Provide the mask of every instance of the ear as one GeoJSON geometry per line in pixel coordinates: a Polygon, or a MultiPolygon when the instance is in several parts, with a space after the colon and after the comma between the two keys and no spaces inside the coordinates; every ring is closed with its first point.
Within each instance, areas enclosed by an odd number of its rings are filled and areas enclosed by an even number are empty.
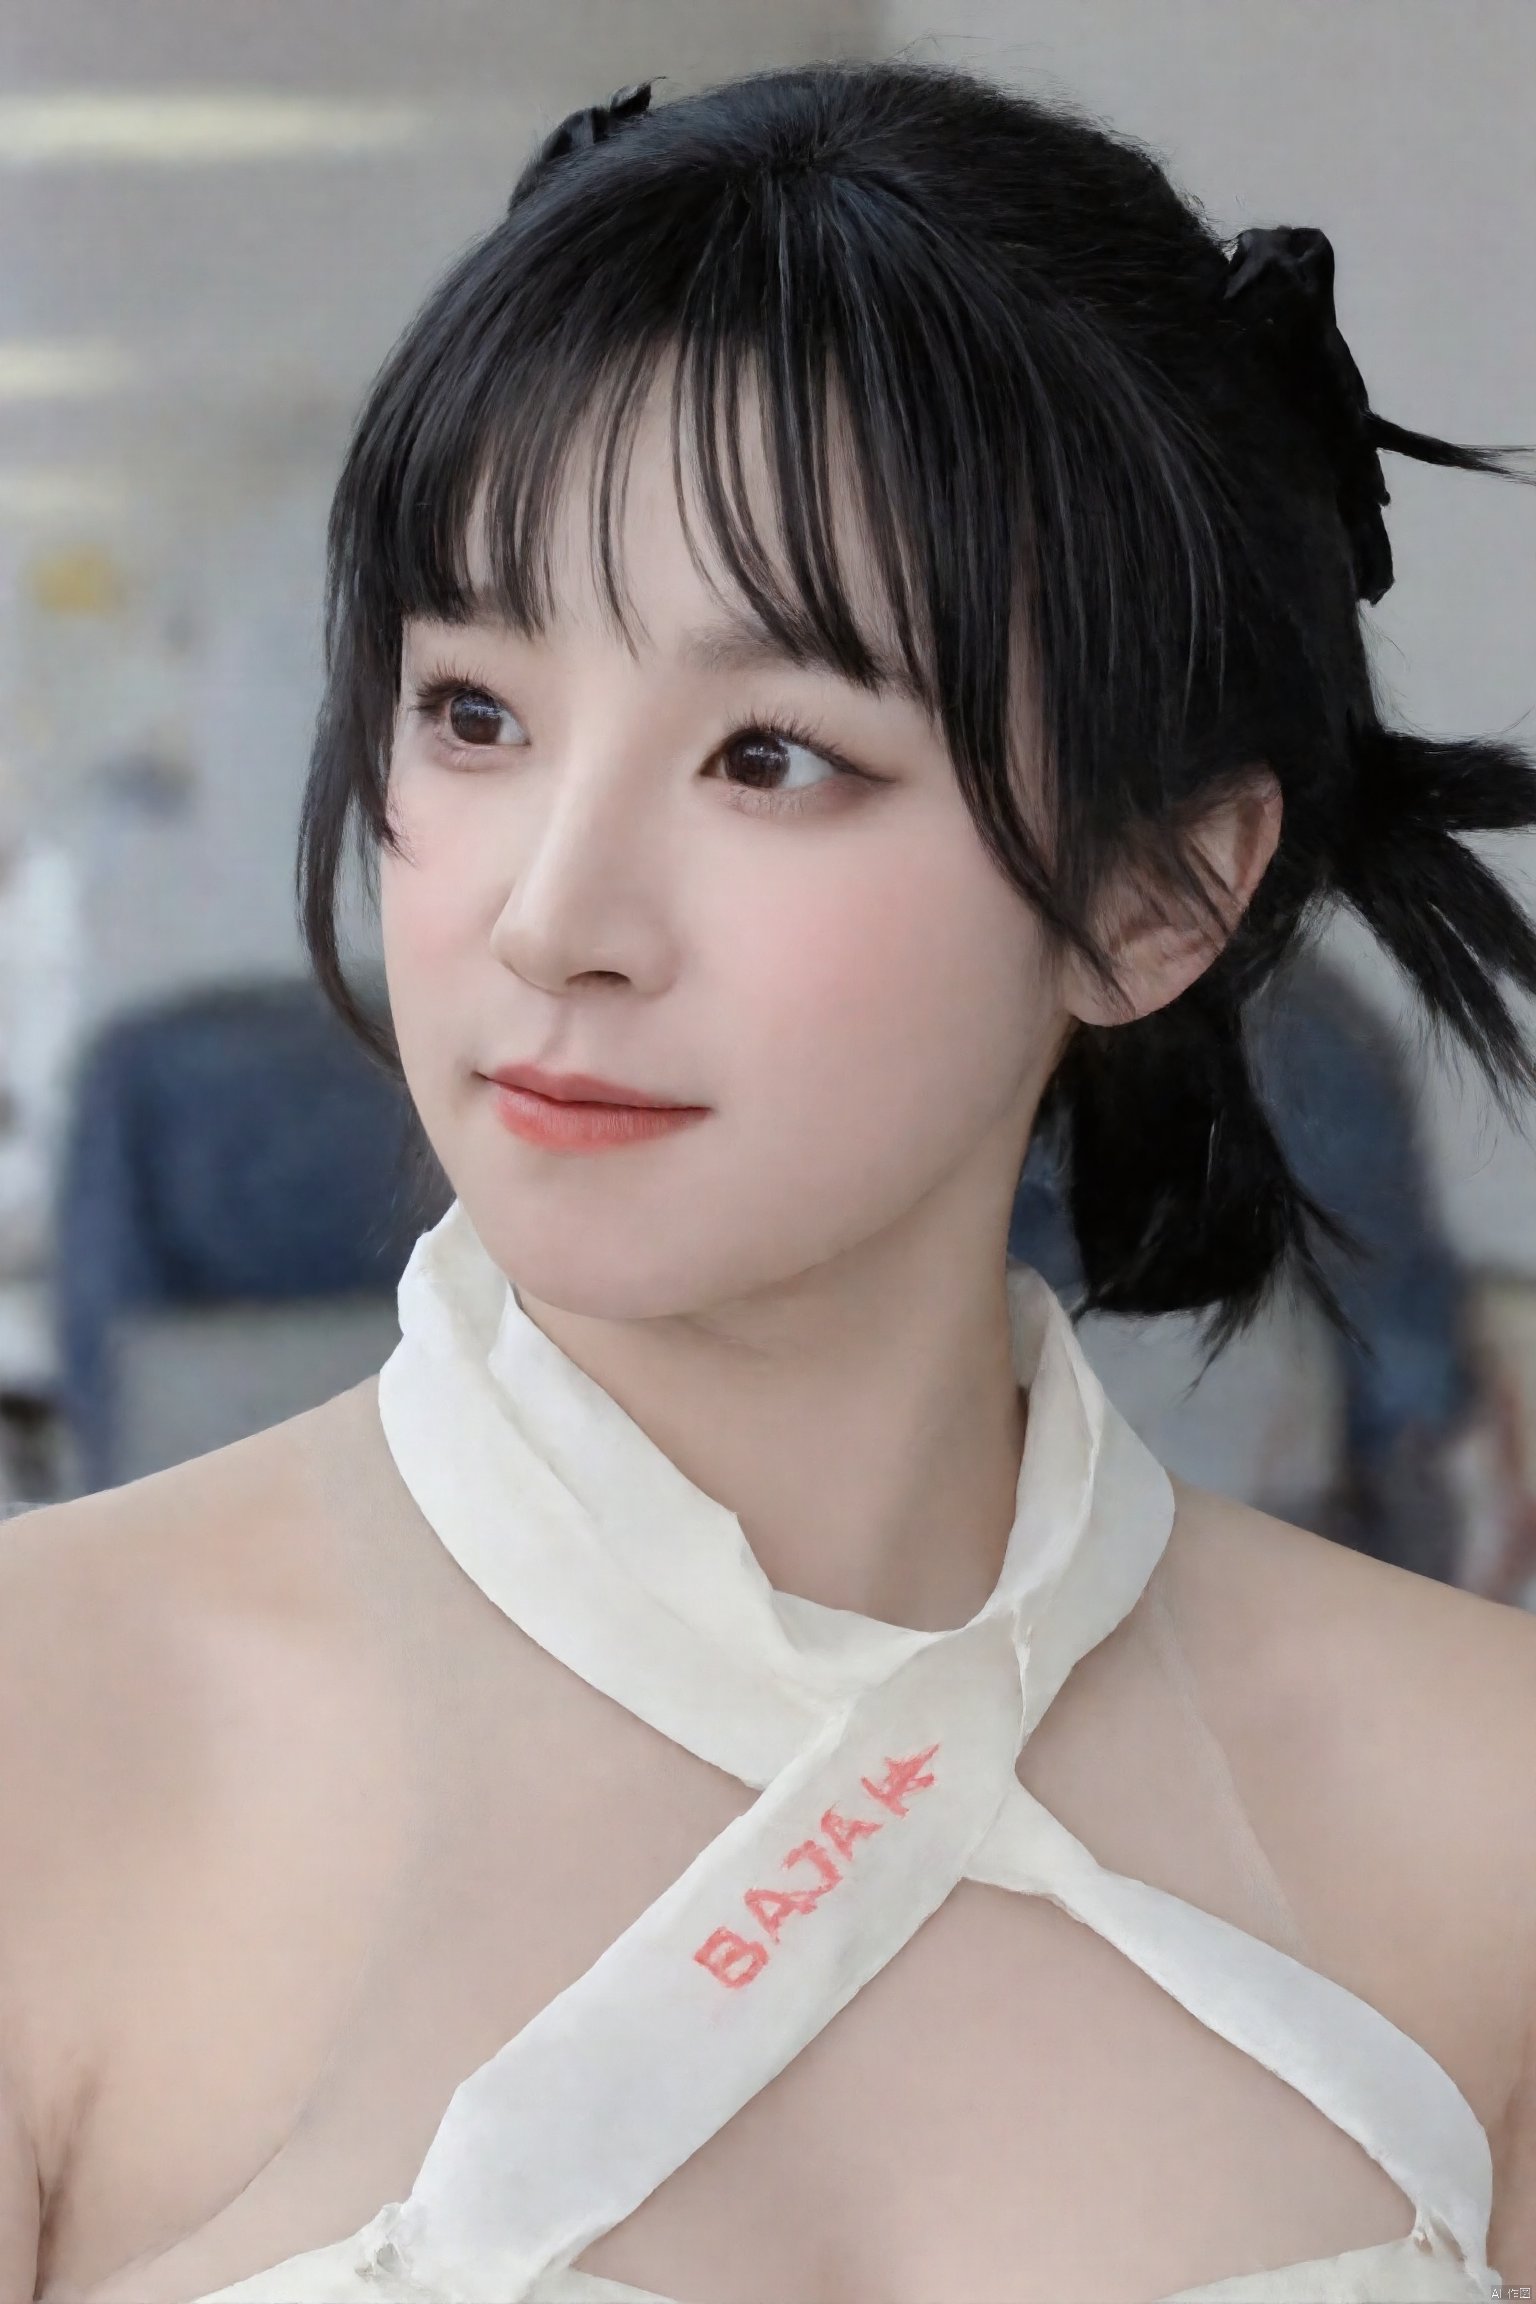
{"type": "Polygon", "coordinates": [[[1194,906],[1127,869],[1110,881],[1095,929],[1115,972],[1120,998],[1078,959],[1068,963],[1067,1005],[1077,1021],[1097,1025],[1123,1024],[1167,1006],[1212,964],[1238,926],[1275,852],[1283,819],[1279,784],[1270,770],[1259,767],[1200,817],[1187,837],[1195,865],[1205,881],[1215,909],[1194,906]]]}

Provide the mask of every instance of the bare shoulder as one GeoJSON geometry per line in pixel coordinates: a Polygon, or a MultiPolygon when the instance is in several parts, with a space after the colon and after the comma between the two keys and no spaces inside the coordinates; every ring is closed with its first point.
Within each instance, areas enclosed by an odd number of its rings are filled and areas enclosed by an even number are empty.
{"type": "MultiPolygon", "coordinates": [[[[342,1492],[365,1450],[358,1447],[372,1412],[373,1380],[300,1417],[128,1485],[25,1513],[0,1525],[0,1735],[6,1739],[7,1763],[0,1780],[14,1789],[18,1763],[27,1772],[110,1750],[131,1765],[139,1734],[162,1742],[178,1734],[177,1705],[192,1696],[222,1638],[298,1635],[339,1602],[345,1565],[341,1517],[327,1488],[342,1492]]],[[[127,1789],[126,1780],[97,1786],[115,1800],[127,1789]]]]}
{"type": "Polygon", "coordinates": [[[1536,1617],[1388,1565],[1224,1499],[1181,1487],[1167,1588],[1202,1695],[1256,1825],[1320,1964],[1426,2046],[1455,2078],[1494,2140],[1496,2165],[1519,2159],[1526,2193],[1536,2197],[1536,2107],[1530,2029],[1536,1980],[1536,1617]]]}
{"type": "Polygon", "coordinates": [[[365,1453],[372,1386],[364,1385],[287,1424],[127,1486],[26,1513],[0,1525],[0,2060],[12,2109],[28,2134],[46,2193],[62,2168],[97,2079],[103,2042],[120,2034],[124,1979],[149,1970],[168,1931],[165,1914],[231,1865],[230,1820],[250,1820],[299,1757],[281,1728],[285,1716],[323,1722],[347,1677],[345,1568],[325,1490],[339,1457],[365,1453]]]}
{"type": "Polygon", "coordinates": [[[1299,1764],[1308,1750],[1335,1765],[1345,1756],[1334,1748],[1342,1736],[1368,1768],[1373,1748],[1358,1741],[1371,1724],[1393,1723],[1393,1743],[1434,1781],[1473,1773],[1492,1802],[1528,1800],[1536,1812],[1536,1784],[1526,1760],[1536,1716],[1536,1616],[1392,1566],[1222,1497],[1176,1484],[1178,1512],[1169,1565],[1186,1636],[1202,1643],[1207,1671],[1247,1687],[1253,1704],[1268,1709],[1270,1729],[1284,1720],[1287,1743],[1299,1764]],[[1256,1681],[1250,1668],[1261,1657],[1265,1668],[1256,1681]]]}

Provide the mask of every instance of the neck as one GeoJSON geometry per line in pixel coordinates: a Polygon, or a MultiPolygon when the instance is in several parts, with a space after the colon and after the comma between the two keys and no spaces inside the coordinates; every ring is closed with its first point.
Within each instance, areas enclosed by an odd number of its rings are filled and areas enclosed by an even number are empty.
{"type": "Polygon", "coordinates": [[[1014,1372],[1002,1243],[965,1253],[952,1238],[935,1238],[925,1248],[863,1247],[762,1293],[702,1312],[625,1323],[575,1315],[518,1294],[530,1319],[616,1401],[692,1483],[734,1513],[769,1582],[780,1591],[915,1629],[946,1630],[974,1616],[995,1586],[1013,1518],[1027,1411],[1014,1372]]]}

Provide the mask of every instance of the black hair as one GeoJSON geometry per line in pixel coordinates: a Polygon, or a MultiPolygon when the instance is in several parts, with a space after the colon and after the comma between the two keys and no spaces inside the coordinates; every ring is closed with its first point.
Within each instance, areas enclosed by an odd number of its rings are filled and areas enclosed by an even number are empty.
{"type": "Polygon", "coordinates": [[[325,689],[303,812],[298,875],[303,928],[319,981],[363,1040],[398,1071],[393,1042],[354,1001],[337,948],[336,891],[350,823],[367,873],[390,836],[385,800],[404,617],[473,613],[465,542],[483,483],[496,608],[530,632],[548,617],[550,520],[577,445],[594,441],[594,562],[616,617],[626,613],[614,539],[628,448],[645,394],[670,372],[675,458],[691,457],[711,544],[752,610],[786,650],[874,683],[891,647],[943,730],[965,802],[994,861],[1059,941],[1108,974],[1092,921],[1107,872],[1130,862],[1181,904],[1211,901],[1188,832],[1258,764],[1278,779],[1285,815],[1275,858],[1220,957],[1158,1014],[1073,1035],[1047,1093],[1040,1124],[1060,1138],[1089,1306],[1132,1314],[1203,1308],[1221,1335],[1249,1316],[1287,1262],[1322,1291],[1311,1240],[1329,1221],[1292,1176],[1249,1078],[1243,1007],[1333,898],[1355,908],[1510,1107],[1536,1080],[1502,985],[1536,989],[1536,934],[1462,834],[1536,823],[1536,769],[1509,742],[1437,741],[1382,725],[1358,609],[1390,582],[1378,450],[1503,471],[1513,451],[1457,448],[1376,419],[1332,319],[1332,253],[1319,233],[1245,234],[1237,260],[1147,153],[1093,121],[951,70],[896,63],[809,66],[751,76],[650,110],[642,89],[565,122],[524,171],[505,216],[444,277],[387,360],[360,412],[333,502],[329,533],[325,689]],[[837,488],[851,471],[886,614],[878,636],[856,616],[833,529],[837,488]],[[754,526],[737,449],[749,393],[763,413],[777,535],[754,526]]]}

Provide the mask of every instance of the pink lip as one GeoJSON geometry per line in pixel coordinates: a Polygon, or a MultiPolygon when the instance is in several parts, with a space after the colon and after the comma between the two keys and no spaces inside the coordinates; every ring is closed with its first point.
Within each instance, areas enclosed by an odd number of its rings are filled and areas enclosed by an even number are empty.
{"type": "Polygon", "coordinates": [[[547,1097],[527,1088],[494,1079],[491,1084],[497,1120],[512,1134],[530,1145],[557,1152],[578,1153],[650,1140],[686,1127],[707,1115],[707,1108],[626,1104],[547,1097]]]}
{"type": "Polygon", "coordinates": [[[545,1100],[563,1104],[576,1103],[609,1107],[694,1113],[707,1108],[679,1104],[671,1099],[582,1073],[554,1074],[535,1066],[504,1067],[484,1076],[503,1088],[527,1091],[545,1100]]]}

